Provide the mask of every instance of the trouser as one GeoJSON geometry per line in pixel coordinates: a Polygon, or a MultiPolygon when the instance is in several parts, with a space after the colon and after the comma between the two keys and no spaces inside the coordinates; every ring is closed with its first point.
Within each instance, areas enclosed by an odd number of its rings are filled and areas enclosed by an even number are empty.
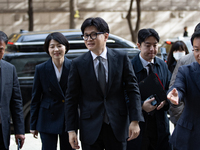
{"type": "Polygon", "coordinates": [[[67,132],[62,134],[52,134],[40,132],[40,135],[42,143],[42,150],[57,150],[57,145],[58,137],[59,135],[60,145],[60,150],[74,150],[71,147],[70,143],[69,142],[68,134],[67,132]]]}
{"type": "Polygon", "coordinates": [[[100,134],[98,138],[93,145],[89,145],[84,143],[80,143],[82,144],[82,150],[105,150],[103,149],[108,150],[126,150],[126,140],[125,142],[121,142],[117,140],[110,125],[105,123],[103,123],[102,128],[100,132],[100,134]]]}
{"type": "Polygon", "coordinates": [[[9,150],[7,149],[6,149],[4,144],[2,130],[2,125],[0,123],[0,150],[9,150]]]}

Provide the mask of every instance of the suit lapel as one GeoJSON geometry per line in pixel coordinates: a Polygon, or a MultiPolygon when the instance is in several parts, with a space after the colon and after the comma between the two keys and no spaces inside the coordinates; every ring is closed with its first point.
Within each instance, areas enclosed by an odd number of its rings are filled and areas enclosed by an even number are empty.
{"type": "Polygon", "coordinates": [[[194,69],[194,70],[195,71],[191,72],[191,78],[193,81],[197,86],[200,91],[200,75],[199,77],[200,73],[200,65],[196,62],[192,64],[194,69]]]}
{"type": "Polygon", "coordinates": [[[107,52],[108,66],[108,81],[107,94],[111,86],[115,75],[117,71],[116,67],[117,69],[117,61],[118,63],[116,55],[111,49],[107,48],[107,52]]]}
{"type": "Polygon", "coordinates": [[[66,89],[67,85],[69,70],[70,70],[70,66],[71,62],[65,57],[65,60],[64,61],[62,73],[60,81],[60,85],[63,92],[64,93],[66,89]]]}
{"type": "Polygon", "coordinates": [[[50,58],[47,62],[45,68],[46,76],[51,84],[54,86],[57,91],[58,93],[59,91],[58,95],[61,95],[59,94],[63,95],[63,93],[57,79],[54,68],[52,63],[52,59],[50,58]]]}

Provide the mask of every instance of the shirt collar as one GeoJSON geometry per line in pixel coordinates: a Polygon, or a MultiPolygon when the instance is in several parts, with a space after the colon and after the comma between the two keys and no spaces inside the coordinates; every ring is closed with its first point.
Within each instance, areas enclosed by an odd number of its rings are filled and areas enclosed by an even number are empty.
{"type": "MultiPolygon", "coordinates": [[[[103,59],[107,59],[107,49],[106,46],[104,50],[100,55],[103,59]]],[[[90,51],[93,58],[93,60],[95,60],[97,56],[96,54],[91,51],[90,51]]]]}
{"type": "Polygon", "coordinates": [[[141,53],[140,52],[139,56],[142,63],[143,67],[148,67],[146,66],[150,63],[154,64],[154,60],[153,58],[151,62],[149,62],[147,61],[141,57],[141,53]]]}

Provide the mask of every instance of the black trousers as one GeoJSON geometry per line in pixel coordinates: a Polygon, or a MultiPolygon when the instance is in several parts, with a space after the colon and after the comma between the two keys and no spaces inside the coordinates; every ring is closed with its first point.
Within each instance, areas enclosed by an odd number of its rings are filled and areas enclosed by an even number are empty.
{"type": "Polygon", "coordinates": [[[0,150],[9,150],[7,149],[6,149],[4,144],[2,130],[2,125],[0,123],[0,150]]]}
{"type": "Polygon", "coordinates": [[[127,150],[156,150],[157,143],[158,139],[157,132],[157,128],[155,115],[146,115],[148,114],[144,115],[145,119],[145,124],[144,122],[140,122],[140,130],[141,128],[140,134],[137,138],[128,142],[127,143],[127,150]]]}
{"type": "Polygon", "coordinates": [[[40,132],[40,135],[42,143],[42,150],[57,150],[57,146],[58,138],[59,135],[60,145],[60,150],[73,150],[69,142],[68,134],[67,132],[62,134],[52,134],[40,132]]]}
{"type": "Polygon", "coordinates": [[[93,145],[89,145],[84,143],[80,143],[82,144],[82,150],[105,150],[103,149],[108,150],[126,150],[126,140],[125,142],[121,142],[117,140],[112,130],[111,126],[105,123],[103,123],[102,128],[100,132],[100,134],[98,138],[94,144],[93,145]]]}
{"type": "Polygon", "coordinates": [[[143,133],[142,147],[141,150],[156,150],[158,138],[157,131],[156,117],[155,114],[153,115],[148,115],[146,121],[145,119],[146,123],[145,130],[143,133]]]}

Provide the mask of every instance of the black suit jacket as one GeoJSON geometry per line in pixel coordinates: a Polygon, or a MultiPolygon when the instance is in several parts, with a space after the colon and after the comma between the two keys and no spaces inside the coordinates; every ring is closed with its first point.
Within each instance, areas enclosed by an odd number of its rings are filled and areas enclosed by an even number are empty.
{"type": "Polygon", "coordinates": [[[1,89],[0,107],[2,127],[2,130],[5,148],[7,148],[9,147],[10,139],[10,118],[12,114],[12,119],[14,127],[15,134],[24,134],[24,125],[23,108],[23,104],[20,89],[17,75],[15,67],[9,63],[3,60],[0,60],[1,62],[1,79],[0,77],[1,83],[1,89]]]}
{"type": "Polygon", "coordinates": [[[71,61],[65,57],[65,59],[63,65],[62,75],[61,76],[60,83],[58,82],[52,62],[51,58],[47,61],[43,63],[36,66],[34,80],[32,95],[31,108],[30,112],[31,114],[31,118],[30,129],[33,130],[37,130],[40,132],[42,132],[54,134],[60,134],[64,132],[65,130],[65,125],[64,108],[65,96],[65,92],[67,88],[67,81],[71,63],[71,61]]]}
{"type": "Polygon", "coordinates": [[[73,60],[69,76],[68,84],[69,88],[67,89],[66,100],[66,111],[67,127],[68,131],[75,129],[75,115],[74,115],[79,103],[80,109],[80,137],[81,141],[85,143],[90,145],[94,143],[97,139],[101,129],[103,122],[103,115],[105,108],[108,115],[110,124],[116,137],[120,141],[125,141],[128,136],[128,124],[129,126],[128,115],[131,121],[143,121],[141,106],[140,95],[136,78],[127,54],[123,52],[111,50],[112,49],[107,48],[108,68],[108,83],[107,92],[106,96],[103,95],[95,74],[92,56],[90,51],[77,58],[73,60]],[[128,95],[130,99],[130,106],[128,110],[126,104],[124,95],[124,86],[127,91],[128,95]]]}
{"type": "MultiPolygon", "coordinates": [[[[169,105],[166,105],[161,109],[157,111],[157,109],[155,112],[157,129],[158,140],[157,145],[157,149],[155,150],[160,150],[160,149],[164,150],[168,150],[170,149],[169,142],[168,143],[170,133],[169,130],[169,121],[167,115],[167,110],[169,109],[169,105]]],[[[171,74],[169,70],[168,69],[167,65],[164,61],[157,57],[155,57],[154,60],[154,73],[156,73],[159,77],[166,91],[167,90],[168,90],[169,83],[171,78],[171,74]]],[[[147,76],[147,72],[145,68],[143,66],[138,54],[136,57],[131,60],[132,65],[136,75],[138,83],[143,80],[147,76]]],[[[141,122],[140,125],[141,130],[140,134],[137,139],[134,139],[136,145],[138,146],[142,144],[141,135],[142,137],[142,132],[145,131],[146,127],[146,124],[147,120],[144,121],[146,122],[141,122]]],[[[148,115],[144,110],[143,112],[143,113],[145,120],[148,116],[148,115]]],[[[144,100],[141,100],[141,101],[143,105],[144,100]]]]}

